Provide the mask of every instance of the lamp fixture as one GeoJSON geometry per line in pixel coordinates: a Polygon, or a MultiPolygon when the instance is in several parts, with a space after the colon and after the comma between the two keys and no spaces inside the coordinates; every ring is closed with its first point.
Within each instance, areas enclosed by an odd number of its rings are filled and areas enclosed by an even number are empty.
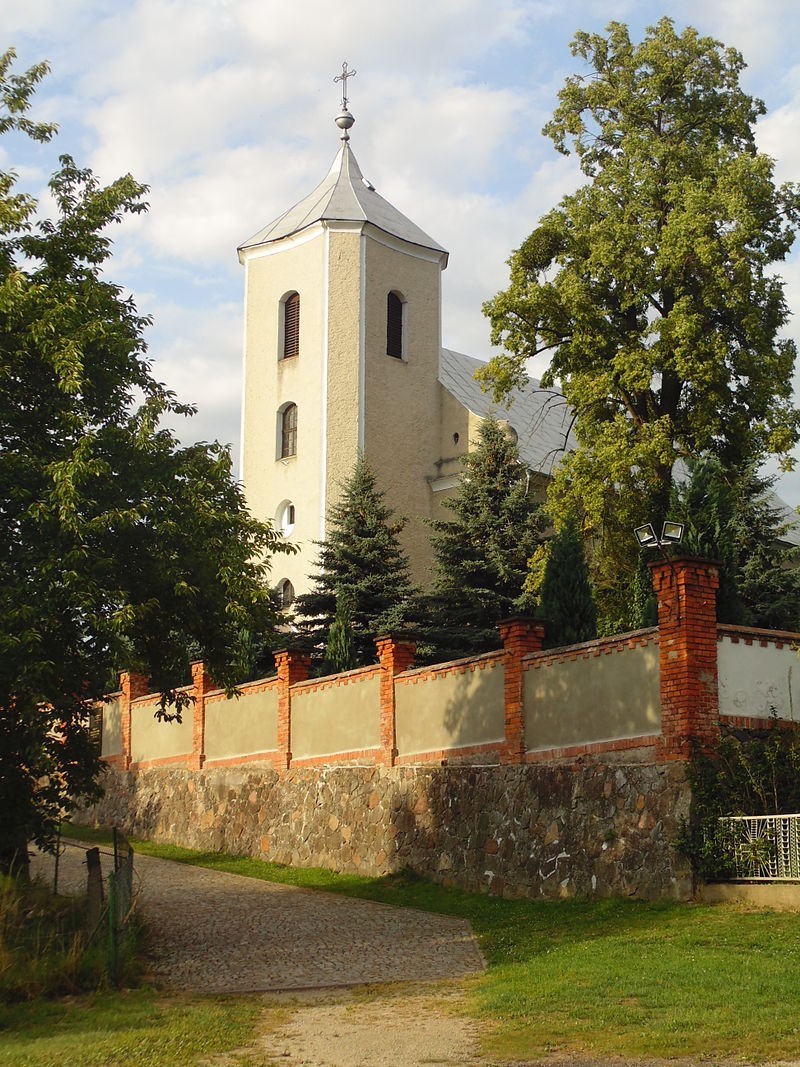
{"type": "Polygon", "coordinates": [[[634,533],[641,548],[655,548],[670,544],[680,544],[683,538],[685,524],[667,519],[663,524],[660,536],[658,536],[652,523],[647,523],[634,529],[634,533]]]}

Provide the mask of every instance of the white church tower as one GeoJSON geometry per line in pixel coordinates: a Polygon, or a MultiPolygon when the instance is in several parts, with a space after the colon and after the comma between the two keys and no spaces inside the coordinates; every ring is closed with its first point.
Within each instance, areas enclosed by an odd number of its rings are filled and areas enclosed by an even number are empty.
{"type": "Polygon", "coordinates": [[[283,589],[285,600],[307,591],[317,552],[313,542],[325,538],[327,513],[353,469],[359,450],[365,454],[390,507],[409,520],[403,540],[416,582],[426,581],[430,556],[428,531],[422,520],[435,512],[433,484],[441,467],[442,394],[438,381],[441,344],[441,273],[447,264],[448,252],[378,194],[360,170],[348,141],[354,118],[347,109],[345,65],[341,112],[335,121],[341,132],[341,146],[326,177],[310,194],[248,240],[238,250],[245,272],[244,388],[242,422],[242,475],[248,504],[256,517],[270,520],[301,548],[296,556],[276,557],[274,579],[283,589]]]}

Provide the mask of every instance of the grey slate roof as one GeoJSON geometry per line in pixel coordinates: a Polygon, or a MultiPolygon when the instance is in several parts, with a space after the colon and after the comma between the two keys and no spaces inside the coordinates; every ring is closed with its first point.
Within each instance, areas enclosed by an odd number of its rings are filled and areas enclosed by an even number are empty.
{"type": "Polygon", "coordinates": [[[240,246],[241,251],[288,237],[321,220],[367,222],[387,233],[410,243],[448,255],[446,250],[381,196],[364,178],[348,142],[344,141],[326,177],[311,193],[240,246]]]}
{"type": "MultiPolygon", "coordinates": [[[[517,433],[520,456],[530,470],[550,475],[562,456],[576,444],[570,432],[572,413],[559,391],[554,389],[543,390],[536,379],[529,379],[523,388],[514,390],[509,408],[493,403],[489,394],[484,393],[474,378],[475,371],[485,365],[481,360],[447,349],[441,349],[438,381],[467,409],[482,418],[493,415],[500,420],[506,420],[517,433]]],[[[770,489],[766,494],[766,502],[785,526],[779,542],[800,547],[800,519],[795,511],[770,489]]],[[[673,473],[678,481],[688,480],[688,468],[679,460],[673,473]]]]}
{"type": "Polygon", "coordinates": [[[562,455],[575,444],[571,434],[572,413],[559,391],[554,389],[542,389],[538,381],[529,378],[524,387],[513,390],[510,407],[493,403],[490,394],[484,393],[474,378],[475,371],[484,366],[483,362],[470,356],[447,349],[441,349],[438,381],[469,411],[482,418],[492,415],[499,420],[505,420],[517,432],[520,457],[530,470],[550,475],[562,455]]]}

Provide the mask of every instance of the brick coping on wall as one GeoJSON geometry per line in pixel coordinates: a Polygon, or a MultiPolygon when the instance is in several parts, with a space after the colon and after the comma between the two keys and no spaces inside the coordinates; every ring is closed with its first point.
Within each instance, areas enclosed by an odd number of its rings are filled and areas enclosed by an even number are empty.
{"type": "Polygon", "coordinates": [[[381,672],[380,664],[372,664],[336,674],[306,679],[293,683],[292,688],[294,692],[313,691],[320,689],[347,685],[376,676],[381,672]]]}
{"type": "Polygon", "coordinates": [[[503,648],[474,656],[461,658],[456,660],[408,669],[395,677],[396,682],[412,682],[420,676],[428,676],[438,674],[445,674],[453,672],[462,672],[467,669],[480,669],[489,664],[503,662],[504,652],[503,648]]]}
{"type": "Polygon", "coordinates": [[[522,658],[525,666],[542,666],[580,658],[588,658],[593,655],[610,654],[621,650],[626,646],[631,649],[659,643],[659,627],[648,627],[618,635],[592,639],[588,641],[560,647],[555,649],[529,653],[522,658]]]}
{"type": "Polygon", "coordinates": [[[717,640],[721,641],[723,637],[728,637],[735,643],[742,641],[748,645],[758,642],[763,648],[772,645],[781,648],[785,645],[800,645],[800,632],[774,630],[729,624],[717,624],[717,640]]]}

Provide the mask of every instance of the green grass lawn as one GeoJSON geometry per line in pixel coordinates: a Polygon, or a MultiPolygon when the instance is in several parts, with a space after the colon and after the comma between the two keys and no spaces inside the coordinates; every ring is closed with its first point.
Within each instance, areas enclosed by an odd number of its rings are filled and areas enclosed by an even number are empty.
{"type": "MultiPolygon", "coordinates": [[[[699,905],[625,900],[534,902],[505,900],[445,888],[405,875],[374,879],[316,869],[292,869],[248,858],[239,858],[135,841],[138,852],[249,876],[403,906],[462,916],[472,923],[489,965],[486,974],[469,985],[469,1003],[474,1016],[487,1022],[487,1052],[522,1059],[555,1050],[641,1057],[741,1057],[748,1060],[800,1058],[800,916],[785,913],[749,911],[732,905],[699,905]]],[[[96,839],[81,827],[68,832],[96,839]]]]}
{"type": "Polygon", "coordinates": [[[256,998],[195,998],[165,997],[151,990],[142,989],[121,993],[108,993],[50,1001],[37,1001],[0,1007],[0,1063],[5,1067],[116,1067],[127,1064],[131,1067],[180,1067],[196,1063],[203,1057],[249,1044],[264,1007],[256,998]]]}

